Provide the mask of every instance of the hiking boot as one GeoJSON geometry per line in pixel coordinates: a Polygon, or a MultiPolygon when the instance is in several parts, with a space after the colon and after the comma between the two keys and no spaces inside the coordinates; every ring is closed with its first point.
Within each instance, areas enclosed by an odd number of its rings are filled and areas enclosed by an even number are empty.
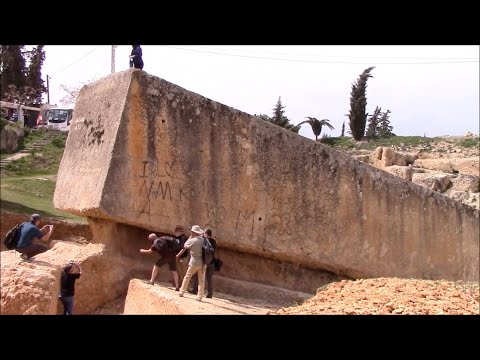
{"type": "Polygon", "coordinates": [[[211,298],[214,296],[211,294],[207,294],[206,298],[211,298]]]}
{"type": "Polygon", "coordinates": [[[197,291],[191,290],[192,289],[188,290],[188,293],[196,295],[197,293],[197,291]]]}
{"type": "Polygon", "coordinates": [[[179,288],[175,288],[175,291],[179,291],[179,288]]]}
{"type": "Polygon", "coordinates": [[[27,262],[31,262],[33,261],[33,257],[27,257],[29,256],[25,254],[21,254],[21,259],[27,262]]]}

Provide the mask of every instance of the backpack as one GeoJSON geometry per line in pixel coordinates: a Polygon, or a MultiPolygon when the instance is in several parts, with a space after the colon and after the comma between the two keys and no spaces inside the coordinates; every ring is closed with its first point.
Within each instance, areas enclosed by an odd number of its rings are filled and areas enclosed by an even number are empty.
{"type": "Polygon", "coordinates": [[[154,242],[154,246],[161,255],[169,254],[170,253],[170,249],[168,247],[167,241],[163,238],[159,237],[161,238],[157,238],[154,242]]]}
{"type": "Polygon", "coordinates": [[[154,245],[158,252],[165,256],[173,255],[175,256],[180,250],[180,241],[177,239],[173,237],[167,236],[163,236],[159,238],[158,238],[154,241],[154,245]]]}
{"type": "Polygon", "coordinates": [[[168,236],[164,236],[161,238],[163,238],[167,241],[167,245],[169,249],[174,255],[178,254],[183,247],[180,241],[180,240],[175,237],[168,236]]]}
{"type": "Polygon", "coordinates": [[[15,249],[17,246],[20,236],[20,231],[24,223],[20,223],[15,225],[12,229],[8,231],[4,239],[4,243],[5,247],[9,250],[15,249]]]}
{"type": "Polygon", "coordinates": [[[210,265],[213,261],[215,257],[215,251],[209,240],[206,238],[204,238],[204,242],[202,246],[202,258],[205,265],[210,265]]]}

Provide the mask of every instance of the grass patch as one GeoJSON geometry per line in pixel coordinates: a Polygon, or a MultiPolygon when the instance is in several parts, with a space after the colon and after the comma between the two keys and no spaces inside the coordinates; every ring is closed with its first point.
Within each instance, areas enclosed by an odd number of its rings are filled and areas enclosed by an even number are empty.
{"type": "Polygon", "coordinates": [[[357,142],[352,137],[331,137],[321,140],[321,142],[334,148],[340,150],[350,150],[354,149],[373,150],[378,147],[389,147],[393,146],[400,147],[412,147],[421,145],[429,149],[434,142],[440,141],[440,138],[430,138],[418,136],[394,136],[390,138],[372,139],[368,141],[357,142]]]}
{"type": "MultiPolygon", "coordinates": [[[[28,155],[20,159],[11,162],[2,169],[2,177],[7,177],[20,176],[24,177],[28,176],[45,175],[53,175],[57,174],[59,165],[64,152],[65,142],[67,137],[67,133],[61,133],[48,144],[44,146],[39,150],[28,155]]],[[[26,137],[25,145],[39,140],[44,136],[45,136],[43,132],[32,132],[34,133],[26,137]]]]}
{"type": "Polygon", "coordinates": [[[43,179],[38,179],[34,177],[30,178],[25,178],[16,177],[12,178],[2,178],[0,182],[1,186],[0,205],[2,210],[18,213],[30,214],[38,212],[46,216],[69,219],[79,222],[85,222],[84,218],[80,217],[55,209],[53,205],[53,196],[55,188],[55,181],[50,178],[43,179]]]}
{"type": "Polygon", "coordinates": [[[459,146],[467,148],[478,147],[479,147],[480,141],[480,137],[476,137],[472,138],[467,138],[461,139],[458,143],[459,146]]]}

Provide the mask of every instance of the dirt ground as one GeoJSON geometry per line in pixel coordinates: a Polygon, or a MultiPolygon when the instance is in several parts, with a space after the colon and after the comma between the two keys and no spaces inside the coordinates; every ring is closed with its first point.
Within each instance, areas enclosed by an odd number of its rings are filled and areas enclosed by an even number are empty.
{"type": "Polygon", "coordinates": [[[480,315],[479,298],[479,284],[466,284],[444,281],[389,278],[376,278],[374,279],[362,279],[354,281],[342,281],[329,284],[319,291],[316,295],[299,306],[284,308],[268,314],[284,315],[323,314],[401,314],[405,315],[418,314],[449,314],[480,315]]]}

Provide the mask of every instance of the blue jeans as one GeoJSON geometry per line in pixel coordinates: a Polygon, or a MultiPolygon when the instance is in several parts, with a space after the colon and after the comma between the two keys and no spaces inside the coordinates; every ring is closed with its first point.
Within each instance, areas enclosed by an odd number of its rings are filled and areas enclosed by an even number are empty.
{"type": "Polygon", "coordinates": [[[64,309],[64,315],[73,315],[74,297],[75,296],[70,296],[68,297],[60,297],[60,299],[63,305],[64,309]]]}

